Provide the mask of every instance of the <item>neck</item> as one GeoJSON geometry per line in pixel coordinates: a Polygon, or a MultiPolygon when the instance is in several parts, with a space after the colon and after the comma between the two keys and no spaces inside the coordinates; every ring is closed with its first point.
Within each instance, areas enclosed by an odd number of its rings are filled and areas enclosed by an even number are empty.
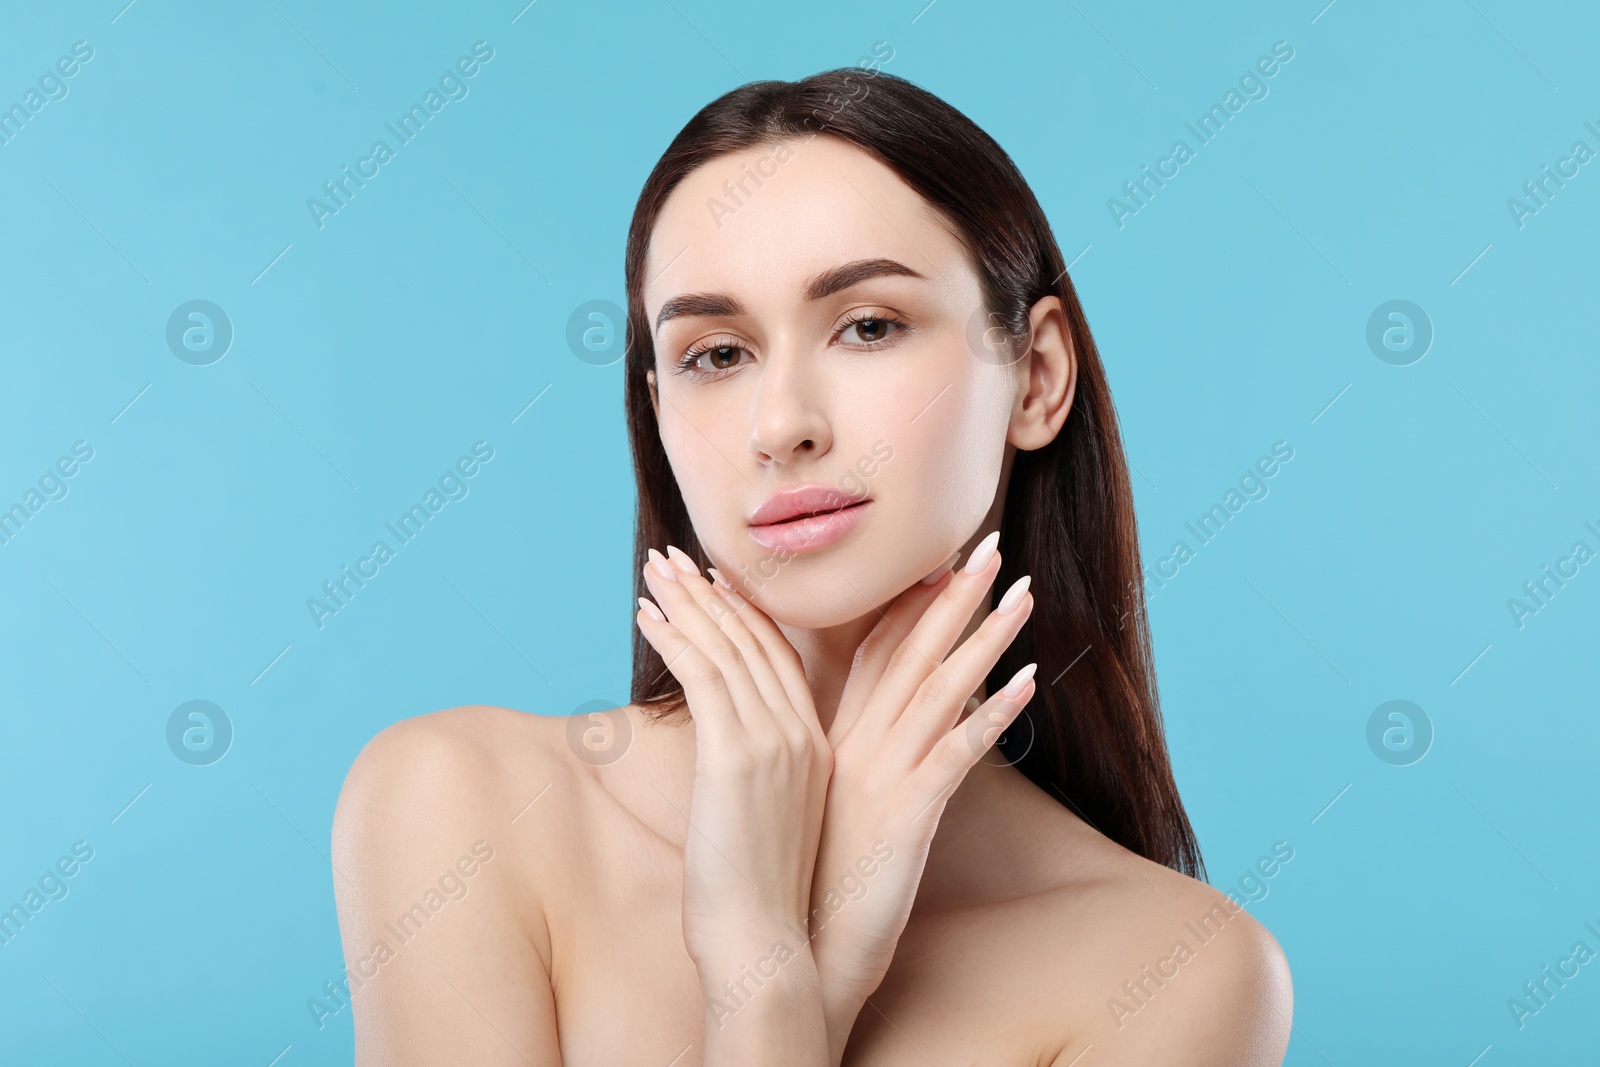
{"type": "MultiPolygon", "coordinates": [[[[825,733],[831,728],[858,649],[882,616],[876,609],[860,617],[832,628],[806,629],[779,624],[780,628],[801,657],[820,725],[825,733]]],[[[958,648],[974,632],[989,613],[996,593],[992,590],[976,610],[949,650],[958,648]]],[[[966,559],[975,544],[985,536],[991,527],[985,524],[961,551],[961,562],[966,559]]],[[[984,683],[981,678],[972,694],[981,702],[987,697],[984,683]]]]}

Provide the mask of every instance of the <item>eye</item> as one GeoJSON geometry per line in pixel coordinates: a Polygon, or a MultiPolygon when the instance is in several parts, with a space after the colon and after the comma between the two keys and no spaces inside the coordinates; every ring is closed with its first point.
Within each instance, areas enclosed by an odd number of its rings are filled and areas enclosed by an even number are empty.
{"type": "Polygon", "coordinates": [[[724,371],[731,370],[741,362],[741,358],[747,351],[744,347],[728,340],[717,338],[707,343],[697,344],[686,351],[678,363],[679,370],[698,376],[714,376],[724,371]]]}
{"type": "Polygon", "coordinates": [[[854,314],[840,328],[838,336],[843,338],[853,334],[855,343],[868,347],[888,347],[881,342],[894,334],[910,332],[911,326],[893,315],[874,312],[854,314]]]}

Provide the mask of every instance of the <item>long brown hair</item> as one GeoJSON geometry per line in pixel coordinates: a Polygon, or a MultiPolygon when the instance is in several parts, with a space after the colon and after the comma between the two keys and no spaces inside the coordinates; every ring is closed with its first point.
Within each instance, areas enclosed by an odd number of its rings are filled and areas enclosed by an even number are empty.
{"type": "MultiPolygon", "coordinates": [[[[895,75],[841,67],[792,82],[771,80],[744,84],[706,105],[675,136],[644,184],[629,229],[626,252],[625,403],[637,485],[635,596],[648,594],[641,575],[648,547],[675,544],[707,566],[660,438],[646,377],[656,358],[643,297],[645,259],[654,223],[669,194],[687,174],[719,155],[758,145],[831,134],[876,157],[952,221],[978,266],[991,323],[1005,328],[1019,352],[1027,351],[1030,307],[1045,295],[1059,296],[1077,355],[1077,383],[1074,404],[1062,431],[1046,447],[1015,453],[1000,528],[1001,570],[993,587],[1000,590],[1021,574],[1033,575],[1034,613],[986,680],[991,693],[1027,662],[1038,661],[1037,694],[999,745],[1028,778],[1105,835],[1144,857],[1191,875],[1204,876],[1198,844],[1176,789],[1165,741],[1152,658],[1131,487],[1107,380],[1084,314],[1045,215],[1023,177],[1003,149],[967,117],[934,95],[895,75]]],[[[681,688],[637,627],[633,627],[632,701],[660,717],[683,709],[681,688]]]]}

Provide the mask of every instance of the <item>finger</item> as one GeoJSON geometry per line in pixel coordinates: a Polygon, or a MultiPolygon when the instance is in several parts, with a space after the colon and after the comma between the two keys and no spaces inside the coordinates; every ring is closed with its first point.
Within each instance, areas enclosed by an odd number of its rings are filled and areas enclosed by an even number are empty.
{"type": "Polygon", "coordinates": [[[996,549],[999,533],[995,531],[983,539],[962,568],[958,570],[920,617],[905,638],[891,650],[861,716],[868,729],[886,730],[906,707],[917,690],[944,658],[967,625],[998,574],[1000,559],[996,549]]]}
{"type": "Polygon", "coordinates": [[[920,582],[901,593],[889,606],[857,649],[829,733],[830,740],[837,743],[845,737],[856,722],[888,664],[891,654],[905,639],[920,617],[950,582],[950,571],[935,572],[933,583],[920,582]]]}
{"type": "Polygon", "coordinates": [[[803,727],[802,717],[794,710],[787,690],[770,659],[762,642],[748,627],[745,616],[700,575],[699,568],[687,554],[673,546],[668,547],[669,558],[678,570],[678,578],[709,617],[736,646],[772,717],[772,725],[793,739],[798,739],[797,731],[803,727]]]}
{"type": "Polygon", "coordinates": [[[661,656],[666,666],[682,686],[687,704],[698,729],[704,729],[707,736],[723,736],[740,721],[730,695],[715,668],[666,617],[659,607],[644,597],[640,597],[636,622],[645,638],[661,656]]]}
{"type": "Polygon", "coordinates": [[[723,616],[732,615],[722,600],[697,573],[689,573],[653,548],[648,550],[651,562],[645,566],[646,580],[663,611],[708,660],[718,667],[733,698],[739,721],[746,729],[764,732],[774,728],[774,711],[769,704],[770,699],[786,700],[781,687],[774,680],[763,690],[746,654],[758,651],[758,645],[748,633],[738,634],[743,625],[736,619],[713,619],[707,610],[708,602],[723,616]]]}
{"type": "Polygon", "coordinates": [[[1023,627],[1032,611],[1033,599],[1029,591],[1030,577],[1025,575],[1014,583],[972,635],[929,674],[902,713],[889,728],[890,737],[904,738],[905,749],[921,754],[959,718],[964,699],[978,688],[1023,627]]]}
{"type": "Polygon", "coordinates": [[[920,808],[927,807],[954,792],[969,771],[993,746],[1006,729],[1013,723],[1036,692],[1036,663],[1030,663],[1018,671],[1004,687],[959,724],[945,733],[907,780],[914,801],[920,808]]]}
{"type": "Polygon", "coordinates": [[[814,699],[798,652],[774,621],[761,609],[742,595],[712,567],[708,572],[715,580],[712,587],[730,605],[763,648],[767,660],[787,694],[790,705],[819,739],[824,739],[815,710],[814,699]]]}

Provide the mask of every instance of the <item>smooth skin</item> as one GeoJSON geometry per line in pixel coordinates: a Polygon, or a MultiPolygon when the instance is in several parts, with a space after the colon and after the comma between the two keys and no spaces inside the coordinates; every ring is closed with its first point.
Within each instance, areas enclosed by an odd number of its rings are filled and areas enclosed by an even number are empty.
{"type": "Polygon", "coordinates": [[[997,558],[964,568],[998,526],[1014,451],[1042,447],[1059,433],[1071,410],[1076,362],[1058,298],[1038,301],[1028,350],[1009,367],[974,355],[970,325],[981,313],[978,275],[953,230],[889,169],[852,145],[824,136],[722,156],[686,177],[660,212],[643,276],[658,358],[650,378],[663,444],[713,575],[663,544],[643,571],[652,597],[635,619],[687,693],[690,720],[661,724],[631,705],[588,722],[475,705],[398,722],[369,743],[349,773],[334,821],[335,884],[361,1064],[771,1064],[1278,1065],[1286,1049],[1293,1006],[1288,968],[1272,935],[1212,888],[1116,846],[990,748],[1003,725],[1051,678],[1027,678],[1015,699],[985,692],[983,678],[1033,610],[1029,589],[998,615],[997,558]],[[779,558],[750,539],[747,517],[776,489],[816,481],[870,497],[859,524],[838,542],[779,558]],[[730,214],[709,209],[724,183],[758,167],[771,176],[730,214]],[[475,845],[494,857],[433,892],[475,845]],[[589,733],[608,734],[621,758],[594,759],[589,733]],[[820,904],[824,921],[800,939],[793,925],[820,904]]]}

